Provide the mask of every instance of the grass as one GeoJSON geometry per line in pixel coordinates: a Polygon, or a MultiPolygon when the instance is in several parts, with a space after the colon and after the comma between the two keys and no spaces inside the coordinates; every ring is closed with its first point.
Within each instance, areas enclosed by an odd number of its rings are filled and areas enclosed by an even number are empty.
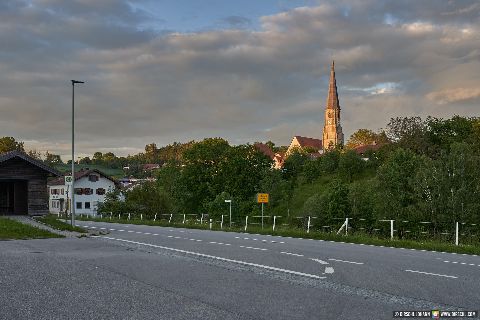
{"type": "Polygon", "coordinates": [[[62,231],[72,231],[82,233],[87,233],[87,231],[81,227],[73,226],[60,220],[55,216],[51,215],[46,215],[48,216],[39,217],[35,218],[39,221],[55,229],[62,231]]]}
{"type": "MultiPolygon", "coordinates": [[[[260,227],[253,226],[249,226],[246,233],[253,234],[275,235],[279,236],[320,240],[361,244],[390,247],[412,249],[424,250],[441,252],[460,253],[480,255],[480,246],[470,245],[462,245],[456,246],[453,244],[437,241],[422,241],[393,239],[384,239],[366,234],[359,233],[347,236],[330,233],[315,231],[308,233],[304,230],[300,229],[281,229],[274,232],[271,230],[271,226],[262,230],[260,227]]],[[[131,224],[157,226],[177,228],[203,229],[209,230],[208,224],[197,224],[189,222],[184,224],[177,222],[168,223],[168,221],[162,220],[155,221],[149,220],[141,220],[113,219],[105,218],[101,219],[97,218],[82,218],[78,217],[77,220],[85,220],[101,222],[131,224]]],[[[235,227],[231,229],[220,229],[219,226],[212,226],[212,230],[230,232],[238,232],[245,233],[244,228],[235,227]]]]}
{"type": "Polygon", "coordinates": [[[53,238],[63,238],[63,236],[52,233],[48,231],[44,230],[6,218],[0,218],[0,240],[23,239],[30,239],[53,238]]]}

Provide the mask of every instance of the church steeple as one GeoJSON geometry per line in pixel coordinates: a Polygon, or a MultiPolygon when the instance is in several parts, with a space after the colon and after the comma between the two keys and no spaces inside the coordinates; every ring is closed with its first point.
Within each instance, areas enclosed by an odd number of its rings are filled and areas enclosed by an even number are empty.
{"type": "Polygon", "coordinates": [[[330,74],[329,89],[327,99],[327,103],[326,108],[329,109],[340,109],[338,95],[336,83],[335,72],[335,64],[333,60],[332,62],[330,74]]]}
{"type": "Polygon", "coordinates": [[[340,124],[340,107],[336,82],[335,71],[335,65],[333,60],[332,62],[330,76],[329,87],[325,110],[325,124],[323,130],[323,138],[322,140],[323,150],[326,150],[336,146],[337,145],[343,145],[344,141],[344,137],[342,132],[342,128],[340,124]]]}

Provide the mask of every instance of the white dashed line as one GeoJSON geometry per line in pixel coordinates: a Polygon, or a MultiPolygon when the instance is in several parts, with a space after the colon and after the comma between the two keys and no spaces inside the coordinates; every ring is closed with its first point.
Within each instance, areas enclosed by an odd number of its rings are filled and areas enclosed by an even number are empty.
{"type": "Polygon", "coordinates": [[[169,235],[170,236],[166,236],[169,238],[173,238],[173,236],[169,235]]]}
{"type": "Polygon", "coordinates": [[[279,252],[282,254],[290,255],[295,256],[302,257],[305,255],[293,253],[287,252],[279,252]]]}
{"type": "Polygon", "coordinates": [[[135,231],[130,230],[127,232],[132,233],[135,231]]]}
{"type": "Polygon", "coordinates": [[[310,260],[317,262],[324,265],[329,264],[328,262],[318,259],[314,258],[310,258],[310,260]]]}
{"type": "Polygon", "coordinates": [[[247,246],[238,246],[242,248],[256,250],[267,251],[268,249],[263,248],[259,248],[247,246]]]}
{"type": "Polygon", "coordinates": [[[341,262],[353,264],[362,265],[365,263],[361,262],[357,262],[342,260],[330,258],[327,260],[332,261],[341,262]]]}
{"type": "Polygon", "coordinates": [[[128,240],[109,237],[103,237],[101,238],[112,240],[125,242],[130,243],[158,248],[166,250],[188,254],[194,255],[207,258],[214,259],[221,261],[233,263],[255,267],[264,269],[274,271],[302,276],[315,279],[323,279],[327,278],[311,274],[274,267],[253,263],[225,258],[189,251],[173,248],[161,246],[145,243],[128,240]]]}
{"type": "Polygon", "coordinates": [[[124,232],[126,230],[121,229],[117,231],[121,232],[124,232]]]}
{"type": "Polygon", "coordinates": [[[419,271],[411,270],[406,270],[404,271],[409,272],[423,274],[430,275],[443,277],[456,279],[459,277],[449,275],[445,275],[432,273],[419,271]]]}

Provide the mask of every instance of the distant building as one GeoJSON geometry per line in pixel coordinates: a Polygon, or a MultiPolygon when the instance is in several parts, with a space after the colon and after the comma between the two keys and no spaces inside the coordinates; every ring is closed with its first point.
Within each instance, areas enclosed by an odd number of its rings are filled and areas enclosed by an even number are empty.
{"type": "MultiPolygon", "coordinates": [[[[95,215],[98,208],[98,204],[104,201],[106,193],[114,190],[119,185],[116,181],[99,170],[85,168],[75,173],[75,212],[78,214],[82,214],[95,215]]],[[[71,195],[67,194],[70,192],[65,184],[65,177],[61,177],[50,182],[49,183],[49,188],[50,200],[49,202],[50,212],[56,214],[66,212],[71,201],[71,195]]]]}
{"type": "Polygon", "coordinates": [[[290,144],[286,153],[287,157],[296,151],[308,153],[322,154],[322,140],[318,139],[299,136],[294,136],[290,144]]]}
{"type": "Polygon", "coordinates": [[[162,168],[160,164],[144,164],[142,167],[144,171],[150,171],[162,168]]]}
{"type": "Polygon", "coordinates": [[[341,109],[340,107],[337,88],[336,83],[335,71],[334,66],[335,68],[334,62],[332,62],[329,85],[329,89],[326,103],[325,114],[325,122],[323,130],[323,151],[332,148],[338,145],[344,145],[344,136],[340,122],[340,113],[341,109]]]}
{"type": "Polygon", "coordinates": [[[377,144],[376,142],[373,143],[368,145],[364,145],[356,147],[352,150],[354,151],[364,160],[368,160],[368,158],[364,155],[369,151],[375,152],[378,150],[382,147],[386,145],[386,143],[381,143],[377,144]]]}
{"type": "Polygon", "coordinates": [[[277,169],[281,169],[283,167],[284,157],[284,153],[279,152],[275,153],[269,146],[263,143],[255,143],[254,146],[257,150],[261,152],[271,159],[274,163],[273,164],[273,168],[277,169]]]}
{"type": "Polygon", "coordinates": [[[60,172],[46,165],[41,161],[35,159],[22,152],[15,151],[0,154],[0,215],[4,214],[25,215],[44,215],[48,213],[48,197],[47,178],[53,176],[61,176],[60,172]]]}
{"type": "Polygon", "coordinates": [[[341,111],[336,83],[335,68],[334,62],[332,62],[330,74],[329,86],[324,115],[325,122],[324,123],[322,139],[298,136],[294,136],[286,153],[284,158],[286,158],[294,152],[296,151],[305,152],[314,158],[321,156],[326,151],[344,143],[344,136],[340,121],[340,111],[341,111]]]}

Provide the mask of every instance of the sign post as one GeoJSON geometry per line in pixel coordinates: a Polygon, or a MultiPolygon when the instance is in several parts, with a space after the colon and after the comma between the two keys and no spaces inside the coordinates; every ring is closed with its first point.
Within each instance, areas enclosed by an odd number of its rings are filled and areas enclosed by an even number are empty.
{"type": "MultiPolygon", "coordinates": [[[[66,212],[68,212],[69,210],[70,216],[72,213],[72,209],[73,203],[71,200],[73,197],[73,188],[71,191],[72,186],[72,182],[73,180],[72,176],[65,176],[64,179],[66,190],[67,199],[67,203],[68,211],[66,207],[66,212]],[[69,192],[70,194],[70,199],[69,196],[69,192]]],[[[65,220],[67,220],[67,217],[65,217],[65,220]]]]}
{"type": "Polygon", "coordinates": [[[261,220],[262,230],[264,227],[264,204],[269,202],[269,194],[267,193],[258,193],[257,196],[257,203],[261,203],[262,207],[261,218],[262,222],[261,220]]]}

